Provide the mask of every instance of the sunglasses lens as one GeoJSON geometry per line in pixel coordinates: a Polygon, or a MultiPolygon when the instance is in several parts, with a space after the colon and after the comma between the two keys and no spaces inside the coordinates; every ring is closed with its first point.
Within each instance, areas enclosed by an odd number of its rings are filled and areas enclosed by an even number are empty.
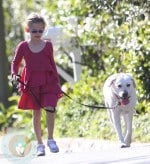
{"type": "Polygon", "coordinates": [[[36,30],[32,30],[31,33],[37,33],[37,31],[36,30]]]}
{"type": "Polygon", "coordinates": [[[43,30],[40,30],[37,32],[42,33],[43,33],[43,30]]]}
{"type": "Polygon", "coordinates": [[[43,33],[43,30],[33,30],[30,32],[35,34],[36,33],[43,33]]]}

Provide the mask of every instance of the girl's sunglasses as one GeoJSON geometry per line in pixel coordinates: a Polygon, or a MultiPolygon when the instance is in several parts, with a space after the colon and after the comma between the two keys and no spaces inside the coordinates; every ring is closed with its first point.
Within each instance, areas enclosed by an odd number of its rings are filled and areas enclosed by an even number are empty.
{"type": "Polygon", "coordinates": [[[30,32],[35,34],[36,33],[43,33],[43,30],[33,30],[30,32]]]}

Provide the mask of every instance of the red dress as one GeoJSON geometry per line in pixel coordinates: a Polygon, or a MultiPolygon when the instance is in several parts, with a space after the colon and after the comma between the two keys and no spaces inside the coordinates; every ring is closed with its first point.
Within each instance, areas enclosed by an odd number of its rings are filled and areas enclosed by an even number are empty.
{"type": "Polygon", "coordinates": [[[54,107],[57,105],[58,100],[62,94],[62,89],[61,91],[60,83],[53,56],[53,50],[52,43],[48,41],[46,41],[46,45],[45,45],[44,49],[37,53],[32,52],[29,47],[27,41],[22,41],[17,47],[15,52],[15,56],[12,62],[11,67],[11,73],[14,74],[18,74],[19,68],[20,68],[22,59],[24,59],[24,66],[23,70],[21,74],[21,81],[26,85],[19,84],[19,91],[21,92],[21,96],[19,101],[18,106],[21,109],[28,109],[37,110],[41,108],[41,107],[45,107],[49,106],[54,107]]]}

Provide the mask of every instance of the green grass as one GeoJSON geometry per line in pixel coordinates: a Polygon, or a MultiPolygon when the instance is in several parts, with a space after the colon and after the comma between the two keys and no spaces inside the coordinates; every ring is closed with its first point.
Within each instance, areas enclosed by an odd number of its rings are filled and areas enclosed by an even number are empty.
{"type": "MultiPolygon", "coordinates": [[[[57,114],[55,132],[56,137],[81,137],[98,139],[113,140],[113,141],[117,139],[116,136],[113,126],[107,114],[107,110],[103,110],[91,111],[89,108],[84,115],[85,116],[80,116],[72,115],[68,116],[63,113],[63,112],[58,110],[57,114]]],[[[132,141],[135,142],[150,142],[150,116],[147,112],[147,114],[134,116],[133,121],[133,137],[132,141]]]]}

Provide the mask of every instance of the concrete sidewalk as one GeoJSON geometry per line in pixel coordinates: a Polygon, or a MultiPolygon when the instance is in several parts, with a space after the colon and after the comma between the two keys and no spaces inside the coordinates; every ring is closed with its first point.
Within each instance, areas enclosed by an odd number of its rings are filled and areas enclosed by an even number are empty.
{"type": "MultiPolygon", "coordinates": [[[[12,158],[14,159],[9,158],[9,161],[6,154],[1,154],[0,159],[0,160],[2,164],[13,163],[18,164],[22,163],[23,164],[27,163],[32,164],[105,164],[109,163],[114,164],[124,164],[128,163],[128,164],[132,163],[139,164],[141,163],[146,164],[150,163],[150,143],[145,144],[139,143],[132,143],[131,147],[127,148],[121,149],[116,142],[112,142],[103,140],[98,140],[79,138],[63,138],[59,139],[56,139],[58,145],[60,149],[60,153],[52,153],[50,152],[48,147],[46,146],[46,156],[42,157],[36,157],[34,153],[27,160],[27,157],[21,157],[16,159],[12,158]]],[[[46,141],[45,140],[45,145],[46,145],[46,141]]]]}
{"type": "Polygon", "coordinates": [[[75,139],[69,138],[65,138],[63,139],[57,140],[60,150],[60,152],[55,154],[50,153],[48,148],[46,149],[46,153],[47,153],[45,157],[37,157],[31,160],[30,164],[149,164],[150,162],[150,144],[134,143],[131,144],[133,145],[129,148],[120,148],[118,144],[116,142],[112,142],[104,140],[99,140],[87,139],[79,138],[75,139]]]}

